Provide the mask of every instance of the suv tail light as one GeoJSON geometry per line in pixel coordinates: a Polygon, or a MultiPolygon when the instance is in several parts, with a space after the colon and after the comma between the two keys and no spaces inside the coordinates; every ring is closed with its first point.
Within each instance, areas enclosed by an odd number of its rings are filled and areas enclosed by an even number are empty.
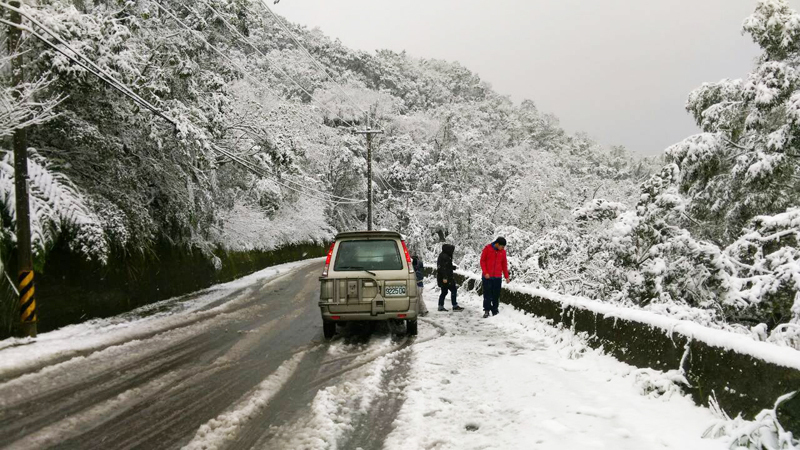
{"type": "Polygon", "coordinates": [[[404,240],[401,241],[405,255],[408,267],[409,274],[410,273],[414,273],[414,268],[413,270],[412,262],[408,249],[404,240]]]}
{"type": "Polygon", "coordinates": [[[329,268],[333,251],[335,246],[335,242],[333,243],[332,243],[329,250],[327,254],[325,265],[322,273],[322,277],[327,277],[329,272],[329,268]]]}

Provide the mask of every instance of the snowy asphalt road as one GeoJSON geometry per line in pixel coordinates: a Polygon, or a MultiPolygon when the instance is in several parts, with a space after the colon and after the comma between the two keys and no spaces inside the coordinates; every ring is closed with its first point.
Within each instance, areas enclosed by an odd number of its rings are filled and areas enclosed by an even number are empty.
{"type": "MultiPolygon", "coordinates": [[[[420,325],[420,335],[412,339],[394,335],[386,324],[348,325],[331,343],[323,342],[317,302],[320,262],[315,260],[272,275],[197,295],[207,301],[189,312],[166,302],[156,320],[136,317],[136,333],[125,329],[126,320],[112,321],[88,332],[119,336],[79,347],[81,334],[73,331],[76,350],[60,341],[66,350],[28,364],[0,366],[0,446],[4,448],[203,448],[260,449],[331,448],[347,449],[578,448],[723,448],[723,443],[699,438],[714,417],[678,395],[653,399],[640,394],[642,373],[585,347],[578,337],[506,308],[495,318],[481,320],[477,296],[462,295],[465,313],[434,313],[420,325]]],[[[26,345],[0,346],[0,359],[19,355],[26,345]]],[[[430,308],[436,303],[432,292],[426,299],[430,308]]]]}

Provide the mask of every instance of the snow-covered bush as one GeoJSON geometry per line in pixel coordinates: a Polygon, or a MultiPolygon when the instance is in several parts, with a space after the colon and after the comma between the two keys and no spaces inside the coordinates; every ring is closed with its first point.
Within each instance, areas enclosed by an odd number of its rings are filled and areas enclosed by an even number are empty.
{"type": "Polygon", "coordinates": [[[573,211],[573,215],[577,221],[598,220],[612,220],[617,218],[620,214],[628,209],[627,206],[619,202],[613,202],[602,199],[596,199],[581,207],[573,211]]]}
{"type": "MultiPolygon", "coordinates": [[[[58,172],[43,156],[29,148],[28,174],[29,179],[31,235],[34,257],[38,267],[43,265],[46,252],[62,237],[71,249],[89,259],[96,259],[105,263],[109,253],[109,247],[100,220],[87,201],[68,177],[58,172]]],[[[2,208],[2,240],[3,254],[7,255],[16,240],[16,199],[14,185],[13,153],[7,151],[0,161],[0,208],[2,208]]]]}
{"type": "Polygon", "coordinates": [[[639,389],[641,394],[653,398],[662,398],[667,401],[674,395],[682,396],[686,395],[682,388],[690,385],[685,376],[684,372],[680,370],[672,370],[663,372],[648,368],[634,370],[632,374],[634,378],[634,382],[639,389]]]}
{"type": "Polygon", "coordinates": [[[800,18],[783,0],[763,0],[743,27],[764,50],[753,71],[745,80],[727,80],[705,84],[690,94],[686,107],[704,133],[690,137],[666,150],[664,168],[642,183],[636,208],[628,211],[620,204],[596,199],[574,211],[574,218],[581,224],[613,220],[590,252],[584,265],[605,272],[604,290],[589,294],[606,298],[610,288],[611,299],[715,326],[729,324],[760,339],[797,347],[800,305],[800,233],[800,170],[800,115],[795,114],[800,97],[800,35],[797,31],[800,18]]]}
{"type": "Polygon", "coordinates": [[[732,419],[719,405],[713,396],[709,397],[709,407],[718,420],[704,432],[703,438],[724,439],[728,441],[729,448],[733,450],[793,450],[800,449],[800,441],[789,432],[783,429],[777,418],[777,409],[779,405],[798,393],[790,393],[778,399],[773,409],[764,410],[756,416],[754,420],[745,420],[739,415],[732,419]]]}

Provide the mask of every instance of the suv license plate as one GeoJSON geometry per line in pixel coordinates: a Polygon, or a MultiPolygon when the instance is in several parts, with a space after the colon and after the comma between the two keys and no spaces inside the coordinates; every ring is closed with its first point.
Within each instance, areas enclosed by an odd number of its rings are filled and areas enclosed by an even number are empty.
{"type": "Polygon", "coordinates": [[[406,286],[388,286],[386,287],[385,288],[385,295],[388,296],[405,296],[406,294],[406,286]]]}

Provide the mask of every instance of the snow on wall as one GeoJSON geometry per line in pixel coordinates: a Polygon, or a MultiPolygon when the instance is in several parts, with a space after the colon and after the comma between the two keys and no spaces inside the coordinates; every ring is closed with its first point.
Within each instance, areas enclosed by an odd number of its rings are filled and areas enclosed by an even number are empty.
{"type": "MultiPolygon", "coordinates": [[[[712,399],[732,417],[739,415],[748,419],[755,418],[764,410],[772,409],[779,397],[795,390],[800,384],[800,351],[752,339],[745,335],[705,327],[699,324],[646,311],[616,306],[578,297],[561,295],[550,291],[512,283],[504,288],[502,303],[546,319],[551,325],[569,328],[574,332],[584,334],[591,346],[599,349],[617,359],[637,367],[683,374],[686,382],[680,387],[699,405],[710,405],[712,399]]],[[[472,273],[458,270],[456,280],[469,290],[479,287],[480,278],[472,273]]]]}
{"type": "MultiPolygon", "coordinates": [[[[662,330],[666,333],[679,333],[690,339],[702,342],[714,347],[733,351],[784,367],[800,371],[800,351],[785,347],[778,346],[770,343],[756,341],[746,335],[738,334],[716,329],[708,328],[693,322],[673,318],[646,311],[622,307],[585,298],[559,294],[548,290],[514,283],[504,285],[504,289],[511,291],[551,300],[562,304],[564,308],[572,307],[590,311],[611,318],[623,319],[651,326],[662,330]]],[[[457,269],[456,273],[469,279],[480,280],[480,276],[473,273],[457,269]]]]}

